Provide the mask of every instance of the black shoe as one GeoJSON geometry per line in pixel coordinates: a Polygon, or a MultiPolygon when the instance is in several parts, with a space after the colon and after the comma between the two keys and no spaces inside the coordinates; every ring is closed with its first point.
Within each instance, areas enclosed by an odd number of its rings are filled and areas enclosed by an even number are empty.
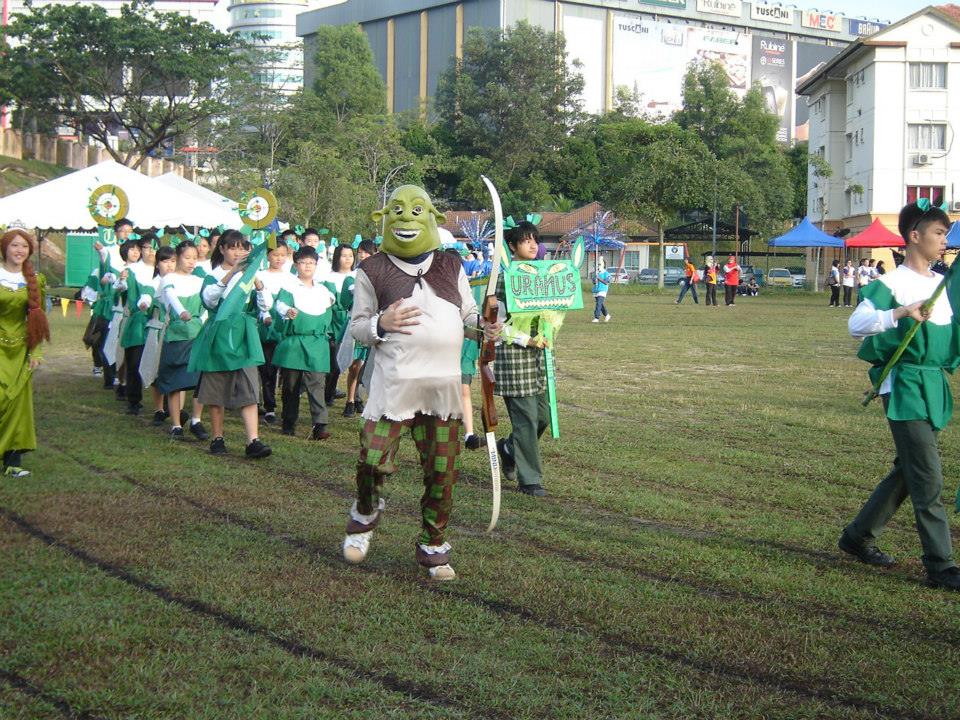
{"type": "Polygon", "coordinates": [[[264,458],[270,455],[272,451],[271,448],[263,443],[257,438],[246,446],[245,454],[248,459],[259,459],[264,458]]]}
{"type": "Polygon", "coordinates": [[[540,484],[531,484],[527,485],[518,485],[518,491],[522,493],[536,497],[543,497],[547,495],[546,491],[540,484]]]}
{"type": "Polygon", "coordinates": [[[163,411],[154,411],[152,425],[156,427],[160,427],[164,425],[167,418],[168,414],[163,411]]]}
{"type": "Polygon", "coordinates": [[[334,400],[330,399],[332,400],[327,400],[325,403],[328,408],[333,406],[334,404],[334,400]]]}
{"type": "Polygon", "coordinates": [[[932,587],[955,591],[960,591],[960,569],[955,566],[939,571],[928,571],[928,575],[927,584],[932,587]]]}
{"type": "Polygon", "coordinates": [[[126,391],[125,386],[119,385],[116,389],[116,398],[118,401],[122,401],[126,400],[126,391]]]}
{"type": "Polygon", "coordinates": [[[200,441],[205,441],[209,438],[209,434],[205,429],[201,421],[190,425],[189,428],[190,433],[200,441]]]}
{"type": "Polygon", "coordinates": [[[269,411],[263,414],[263,418],[264,422],[269,425],[273,425],[276,421],[276,415],[274,411],[269,411]]]}
{"type": "Polygon", "coordinates": [[[851,540],[845,532],[841,534],[838,543],[838,547],[858,560],[866,564],[881,567],[890,567],[896,563],[895,559],[891,556],[881,551],[875,546],[860,545],[851,540]]]}
{"type": "Polygon", "coordinates": [[[281,434],[287,436],[295,436],[295,428],[292,426],[284,425],[281,430],[281,434]]]}
{"type": "Polygon", "coordinates": [[[184,427],[188,425],[191,419],[189,412],[181,408],[179,415],[179,422],[182,427],[184,427]]]}
{"type": "Polygon", "coordinates": [[[316,441],[325,440],[331,437],[331,433],[327,432],[326,428],[326,424],[321,423],[313,424],[311,439],[316,441]]]}
{"type": "Polygon", "coordinates": [[[464,443],[465,447],[470,450],[476,450],[480,448],[483,444],[482,439],[475,434],[471,434],[466,436],[464,443]]]}
{"type": "Polygon", "coordinates": [[[140,415],[142,409],[142,405],[138,404],[134,405],[129,405],[126,412],[130,415],[136,416],[140,415]]]}
{"type": "Polygon", "coordinates": [[[496,444],[500,459],[501,467],[504,475],[509,481],[517,481],[517,468],[516,463],[513,458],[506,449],[506,438],[501,438],[496,444]]]}
{"type": "Polygon", "coordinates": [[[216,455],[223,455],[227,453],[227,451],[223,437],[217,437],[211,442],[210,447],[210,453],[216,455]]]}
{"type": "Polygon", "coordinates": [[[364,403],[359,400],[354,400],[354,407],[357,415],[362,414],[364,407],[364,403]]]}
{"type": "Polygon", "coordinates": [[[180,440],[184,439],[184,432],[182,427],[173,427],[170,432],[171,439],[176,440],[180,440]]]}
{"type": "Polygon", "coordinates": [[[343,411],[343,417],[354,417],[355,413],[355,404],[352,402],[347,402],[343,411]]]}
{"type": "Polygon", "coordinates": [[[334,399],[342,399],[346,397],[346,393],[344,391],[340,390],[336,390],[334,394],[334,399]]]}

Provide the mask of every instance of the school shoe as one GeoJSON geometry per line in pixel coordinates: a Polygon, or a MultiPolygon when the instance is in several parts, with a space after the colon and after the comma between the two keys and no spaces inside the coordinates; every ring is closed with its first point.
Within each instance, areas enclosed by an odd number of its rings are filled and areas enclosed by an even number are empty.
{"type": "Polygon", "coordinates": [[[338,399],[342,399],[346,397],[346,393],[344,391],[340,390],[336,390],[334,394],[334,399],[336,400],[338,399]]]}
{"type": "Polygon", "coordinates": [[[540,484],[530,484],[524,485],[518,485],[518,491],[524,494],[536,497],[543,497],[547,495],[546,491],[540,484]]]}
{"type": "Polygon", "coordinates": [[[843,532],[838,541],[838,545],[839,549],[866,564],[881,567],[890,567],[896,563],[895,559],[890,555],[883,552],[873,545],[866,545],[858,544],[849,537],[846,532],[843,532]]]}
{"type": "Polygon", "coordinates": [[[594,323],[598,323],[600,322],[598,318],[595,318],[590,322],[594,323]]]}
{"type": "Polygon", "coordinates": [[[178,426],[171,428],[170,433],[170,438],[173,440],[184,440],[184,432],[182,426],[178,426]]]}
{"type": "Polygon", "coordinates": [[[126,391],[125,386],[121,385],[116,385],[116,398],[118,401],[122,401],[126,400],[126,391]]]}
{"type": "Polygon", "coordinates": [[[246,457],[250,459],[260,459],[268,457],[272,452],[271,448],[263,443],[259,438],[256,438],[246,446],[245,453],[246,457]]]}
{"type": "Polygon", "coordinates": [[[928,571],[927,584],[932,587],[955,591],[960,591],[960,569],[955,566],[939,571],[928,571]]]}
{"type": "Polygon", "coordinates": [[[348,401],[345,405],[343,412],[343,417],[354,417],[356,411],[354,403],[348,401]]]}
{"type": "Polygon", "coordinates": [[[198,422],[190,424],[189,429],[190,433],[199,441],[205,441],[209,439],[209,435],[202,423],[198,421],[198,422]]]}
{"type": "Polygon", "coordinates": [[[612,316],[613,315],[607,314],[605,317],[604,321],[607,322],[608,322],[611,320],[612,316]]]}
{"type": "Polygon", "coordinates": [[[272,426],[276,421],[276,414],[272,411],[264,413],[263,418],[264,422],[272,426]]]}
{"type": "Polygon", "coordinates": [[[313,425],[311,437],[311,440],[318,441],[326,440],[332,436],[326,429],[326,424],[322,423],[318,423],[313,425]]]}
{"type": "Polygon", "coordinates": [[[152,423],[152,425],[156,427],[160,427],[164,425],[166,419],[170,416],[162,410],[159,410],[154,412],[152,423]]]}
{"type": "Polygon", "coordinates": [[[517,468],[516,463],[512,456],[506,449],[506,438],[501,438],[496,443],[504,476],[511,481],[517,481],[517,468]]]}
{"type": "Polygon", "coordinates": [[[342,544],[342,552],[344,560],[350,564],[358,564],[364,560],[369,550],[370,541],[372,537],[373,531],[369,531],[357,533],[347,533],[342,544]]]}
{"type": "Polygon", "coordinates": [[[290,425],[284,424],[281,429],[281,434],[287,436],[295,436],[295,430],[294,426],[290,425]]]}
{"type": "Polygon", "coordinates": [[[471,433],[465,437],[464,444],[467,449],[472,450],[476,450],[480,448],[483,444],[482,440],[478,435],[471,433]]]}
{"type": "Polygon", "coordinates": [[[103,371],[102,368],[98,367],[94,367],[92,373],[94,377],[98,377],[103,375],[103,371]]]}
{"type": "Polygon", "coordinates": [[[209,450],[211,454],[218,455],[225,455],[227,451],[223,437],[217,437],[211,442],[209,450]]]}
{"type": "Polygon", "coordinates": [[[126,412],[127,414],[135,416],[140,416],[142,409],[142,404],[137,404],[135,405],[129,405],[126,412]]]}
{"type": "Polygon", "coordinates": [[[15,466],[6,466],[3,472],[3,476],[18,479],[24,478],[30,476],[31,472],[27,469],[15,466]]]}
{"type": "Polygon", "coordinates": [[[354,400],[354,406],[355,410],[358,415],[362,414],[364,407],[364,403],[359,400],[354,400]]]}

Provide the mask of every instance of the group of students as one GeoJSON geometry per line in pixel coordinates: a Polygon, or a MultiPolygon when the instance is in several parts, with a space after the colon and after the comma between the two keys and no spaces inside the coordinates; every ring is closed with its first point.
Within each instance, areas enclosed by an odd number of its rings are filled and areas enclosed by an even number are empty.
{"type": "Polygon", "coordinates": [[[886,273],[884,262],[863,258],[858,266],[854,266],[853,260],[847,260],[845,265],[841,269],[839,260],[833,261],[827,281],[827,285],[832,291],[828,307],[840,307],[840,290],[843,289],[843,307],[852,307],[852,297],[854,287],[858,288],[857,299],[857,305],[861,302],[863,295],[863,289],[872,282],[878,279],[886,273]]]}
{"type": "MultiPolygon", "coordinates": [[[[684,277],[681,281],[681,289],[675,304],[681,304],[685,296],[689,290],[695,304],[699,304],[696,285],[702,280],[706,291],[706,297],[705,302],[707,306],[717,306],[717,287],[720,276],[720,266],[712,256],[708,256],[704,265],[699,272],[689,257],[684,260],[684,277]]],[[[723,278],[725,306],[735,306],[736,295],[740,294],[756,296],[759,290],[755,277],[751,277],[750,282],[744,284],[741,289],[741,277],[742,267],[738,264],[736,256],[730,255],[727,262],[723,267],[723,278]]]]}
{"type": "Polygon", "coordinates": [[[357,347],[349,359],[347,393],[338,393],[337,347],[343,339],[352,303],[354,263],[377,251],[373,241],[362,241],[357,249],[343,245],[336,247],[329,263],[319,233],[309,228],[299,237],[289,229],[267,248],[266,268],[254,271],[251,282],[241,284],[253,245],[239,230],[204,232],[171,245],[161,246],[155,233],[132,237],[134,225],[124,218],[114,225],[115,244],[95,244],[100,258],[80,296],[92,305],[92,318],[84,338],[93,355],[94,375],[103,377],[103,388],[114,391],[132,416],[142,413],[145,384],[150,386],[155,426],[170,424],[171,438],[183,438],[187,431],[200,441],[211,440],[210,453],[225,454],[224,421],[226,409],[239,411],[246,433],[245,456],[254,459],[269,457],[272,449],[259,438],[260,416],[268,425],[276,422],[278,381],[280,386],[282,434],[295,435],[302,393],[308,395],[314,441],[328,439],[328,407],[339,397],[346,397],[345,417],[363,409],[357,393],[364,348],[357,347]],[[208,410],[211,432],[202,425],[203,411],[208,410]]]}

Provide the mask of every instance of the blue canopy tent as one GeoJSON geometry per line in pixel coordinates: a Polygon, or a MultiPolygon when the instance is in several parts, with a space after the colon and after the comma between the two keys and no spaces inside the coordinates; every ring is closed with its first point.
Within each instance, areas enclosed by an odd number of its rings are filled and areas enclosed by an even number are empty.
{"type": "Polygon", "coordinates": [[[832,236],[815,227],[807,217],[800,223],[786,234],[770,240],[768,244],[775,247],[813,247],[818,248],[816,268],[814,275],[814,291],[818,291],[820,286],[819,281],[820,253],[819,249],[824,247],[843,248],[845,243],[841,238],[832,236]]]}
{"type": "Polygon", "coordinates": [[[947,249],[960,249],[960,221],[955,221],[952,225],[947,237],[947,249]]]}

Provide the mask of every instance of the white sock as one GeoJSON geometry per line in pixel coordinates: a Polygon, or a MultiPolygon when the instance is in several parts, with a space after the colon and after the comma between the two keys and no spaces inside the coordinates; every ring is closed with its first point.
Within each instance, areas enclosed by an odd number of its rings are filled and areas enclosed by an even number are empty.
{"type": "Polygon", "coordinates": [[[195,425],[201,422],[201,419],[198,417],[192,417],[191,420],[191,426],[195,425]]]}

